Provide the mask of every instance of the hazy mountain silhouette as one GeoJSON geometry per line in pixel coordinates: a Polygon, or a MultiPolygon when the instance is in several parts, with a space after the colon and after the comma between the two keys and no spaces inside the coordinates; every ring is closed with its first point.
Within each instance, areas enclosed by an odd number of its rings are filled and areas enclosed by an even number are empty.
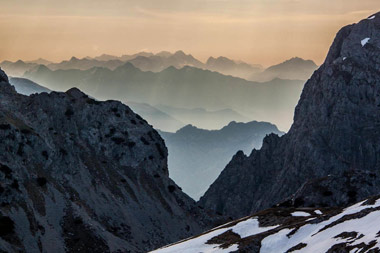
{"type": "Polygon", "coordinates": [[[178,51],[171,55],[169,52],[163,52],[159,53],[160,55],[143,56],[139,56],[133,59],[128,61],[141,70],[148,71],[159,72],[169,67],[181,68],[185,66],[191,66],[200,68],[204,68],[204,64],[189,54],[186,54],[182,51],[178,51]]]}
{"type": "Polygon", "coordinates": [[[17,77],[21,77],[25,72],[30,70],[39,65],[35,63],[27,63],[21,60],[19,60],[15,62],[8,61],[4,61],[0,63],[0,68],[2,68],[8,75],[17,77]]]}
{"type": "Polygon", "coordinates": [[[169,132],[174,132],[176,131],[185,125],[185,124],[176,118],[171,115],[160,110],[148,104],[144,103],[127,102],[126,104],[133,109],[136,113],[140,115],[145,119],[156,129],[169,132]]]}
{"type": "Polygon", "coordinates": [[[95,59],[91,59],[85,58],[79,59],[75,57],[72,57],[71,59],[67,61],[63,61],[59,63],[52,63],[47,65],[47,67],[53,70],[62,69],[74,69],[85,70],[90,69],[94,67],[104,67],[112,70],[124,64],[124,62],[120,60],[116,59],[104,61],[100,61],[95,59]]]}
{"type": "Polygon", "coordinates": [[[249,80],[258,81],[267,81],[272,80],[275,78],[295,80],[306,80],[310,78],[312,74],[318,67],[312,60],[305,60],[301,58],[295,57],[276,65],[270,67],[266,69],[260,73],[255,73],[248,78],[249,80]]]}
{"type": "MultiPolygon", "coordinates": [[[[159,129],[163,131],[174,132],[184,126],[185,124],[168,114],[148,104],[144,103],[129,102],[126,103],[137,113],[146,119],[154,128],[159,129]]],[[[37,93],[46,92],[52,92],[47,88],[42,86],[28,79],[24,78],[10,78],[9,80],[10,84],[14,86],[17,92],[24,95],[29,95],[37,93]]]]}
{"type": "Polygon", "coordinates": [[[169,114],[183,122],[190,124],[195,125],[200,128],[213,129],[219,129],[226,125],[232,121],[243,122],[247,122],[251,120],[246,117],[231,109],[226,109],[214,111],[209,111],[205,109],[201,108],[188,109],[184,108],[177,108],[165,105],[155,105],[155,107],[169,114]]]}
{"type": "Polygon", "coordinates": [[[175,133],[160,132],[168,148],[169,155],[168,163],[170,175],[181,188],[190,196],[197,200],[207,189],[213,181],[217,178],[221,171],[239,149],[247,153],[254,148],[260,148],[264,137],[271,133],[282,134],[275,125],[269,123],[252,121],[247,123],[241,123],[231,122],[226,126],[218,130],[208,130],[200,129],[191,125],[188,125],[182,128],[175,133]]]}
{"type": "Polygon", "coordinates": [[[13,85],[18,93],[26,95],[30,95],[35,93],[48,92],[48,93],[52,91],[30,80],[23,78],[10,78],[9,81],[10,84],[13,85]]]}
{"type": "Polygon", "coordinates": [[[161,104],[181,108],[203,108],[209,110],[220,110],[228,108],[247,116],[252,119],[261,120],[275,123],[282,129],[287,129],[290,125],[294,109],[303,86],[303,81],[294,81],[277,79],[264,83],[257,83],[230,76],[226,76],[219,73],[186,66],[180,69],[170,67],[158,73],[142,71],[129,62],[112,71],[106,68],[93,68],[89,70],[59,70],[53,71],[43,66],[37,68],[25,74],[25,77],[53,90],[67,90],[73,86],[78,87],[97,99],[116,99],[124,102],[129,101],[152,104],[161,104]]]}
{"type": "Polygon", "coordinates": [[[30,61],[25,61],[25,63],[34,63],[40,65],[47,65],[52,63],[54,63],[50,61],[42,58],[38,58],[38,59],[30,61]]]}
{"type": "Polygon", "coordinates": [[[33,61],[24,62],[20,60],[16,62],[4,61],[0,65],[4,69],[11,75],[20,77],[27,71],[29,71],[39,65],[44,65],[53,70],[63,69],[64,70],[73,69],[88,70],[95,67],[103,67],[112,70],[123,65],[127,62],[131,63],[136,67],[143,71],[160,72],[170,67],[174,67],[179,69],[185,66],[189,66],[218,72],[225,75],[229,75],[259,82],[270,81],[276,78],[295,80],[307,80],[317,67],[314,62],[310,60],[306,60],[296,57],[279,64],[270,67],[264,70],[261,65],[257,64],[252,65],[241,61],[235,61],[226,57],[221,56],[216,58],[210,56],[205,64],[190,54],[186,54],[180,50],[174,53],[166,51],[162,51],[156,54],[148,52],[140,52],[135,54],[118,56],[104,54],[94,57],[85,57],[80,59],[76,57],[58,63],[54,63],[41,58],[33,61]]]}
{"type": "Polygon", "coordinates": [[[210,70],[216,71],[222,73],[226,75],[230,75],[239,77],[247,79],[254,73],[261,72],[263,66],[259,65],[252,65],[242,62],[236,62],[232,60],[221,56],[217,58],[210,57],[207,61],[206,64],[206,68],[210,70]]]}

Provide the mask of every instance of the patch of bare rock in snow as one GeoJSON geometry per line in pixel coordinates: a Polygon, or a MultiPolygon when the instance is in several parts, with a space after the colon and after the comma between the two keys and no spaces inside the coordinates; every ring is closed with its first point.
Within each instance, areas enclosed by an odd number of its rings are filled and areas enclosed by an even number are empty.
{"type": "Polygon", "coordinates": [[[159,249],[152,252],[159,253],[166,253],[183,252],[187,253],[210,252],[257,252],[266,253],[289,252],[380,252],[379,234],[380,226],[380,195],[363,201],[344,209],[334,208],[317,209],[309,208],[272,208],[213,229],[205,233],[159,249]]]}

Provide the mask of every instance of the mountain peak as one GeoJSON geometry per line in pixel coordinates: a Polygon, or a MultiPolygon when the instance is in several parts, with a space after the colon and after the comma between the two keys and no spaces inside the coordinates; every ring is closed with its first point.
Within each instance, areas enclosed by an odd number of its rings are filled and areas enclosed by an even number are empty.
{"type": "Polygon", "coordinates": [[[162,51],[156,54],[156,56],[158,56],[162,57],[167,58],[173,55],[172,54],[172,53],[168,51],[162,51]]]}
{"type": "Polygon", "coordinates": [[[174,55],[179,56],[186,56],[186,54],[181,50],[179,50],[175,52],[174,55]]]}
{"type": "MultiPolygon", "coordinates": [[[[360,170],[374,174],[378,167],[377,158],[380,154],[380,132],[376,131],[380,116],[378,92],[380,88],[380,72],[374,66],[380,66],[380,14],[375,14],[373,18],[363,20],[356,24],[344,27],[337,34],[324,63],[312,75],[305,85],[294,114],[294,122],[288,133],[280,137],[276,135],[269,135],[264,139],[262,149],[253,151],[245,160],[231,161],[199,202],[207,208],[219,208],[220,213],[234,217],[242,217],[260,209],[267,208],[296,193],[302,185],[314,178],[317,183],[324,181],[318,180],[329,175],[339,178],[348,171],[360,170]]],[[[333,188],[329,200],[335,206],[343,206],[359,201],[358,196],[363,197],[378,193],[380,189],[378,184],[370,182],[359,187],[350,184],[345,187],[354,189],[354,194],[347,191],[342,195],[333,188]]],[[[315,206],[326,204],[327,197],[320,193],[321,198],[315,200],[315,206]]],[[[306,200],[300,199],[300,203],[306,204],[306,200]]],[[[324,189],[321,184],[318,189],[324,189]]],[[[301,61],[296,58],[292,61],[301,61]]]]}
{"type": "MultiPolygon", "coordinates": [[[[115,71],[119,71],[123,70],[124,71],[128,70],[131,71],[136,71],[136,70],[140,71],[141,70],[137,68],[130,62],[126,62],[126,63],[119,67],[115,69],[115,71]]],[[[142,57],[144,56],[139,56],[142,57]]]]}

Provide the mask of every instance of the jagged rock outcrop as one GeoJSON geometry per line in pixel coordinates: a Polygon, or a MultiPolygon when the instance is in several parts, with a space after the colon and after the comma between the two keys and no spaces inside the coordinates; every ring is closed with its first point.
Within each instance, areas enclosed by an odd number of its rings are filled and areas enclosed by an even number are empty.
{"type": "Polygon", "coordinates": [[[7,76],[0,69],[0,244],[0,252],[143,252],[180,239],[201,231],[210,224],[210,220],[206,217],[189,197],[184,194],[168,176],[167,161],[167,150],[159,134],[139,116],[128,107],[117,101],[109,101],[101,102],[94,100],[75,88],[63,93],[54,92],[28,96],[18,94],[8,82],[7,76]]]}
{"type": "Polygon", "coordinates": [[[171,178],[190,196],[197,201],[203,195],[210,185],[218,176],[223,168],[237,151],[250,152],[252,148],[260,148],[264,137],[269,133],[283,134],[272,123],[254,121],[245,123],[233,121],[219,130],[209,130],[201,129],[191,125],[188,125],[182,128],[175,133],[159,132],[166,144],[169,152],[168,163],[171,178]]]}
{"type": "Polygon", "coordinates": [[[355,203],[358,199],[363,199],[376,193],[378,193],[378,187],[373,187],[380,184],[380,173],[377,171],[368,171],[353,170],[349,171],[346,171],[338,175],[329,175],[325,177],[311,180],[306,182],[303,186],[298,189],[296,193],[276,206],[287,207],[320,207],[343,206],[348,206],[355,203]]]}
{"type": "MultiPolygon", "coordinates": [[[[339,177],[348,171],[357,170],[378,172],[380,167],[380,16],[380,12],[356,24],[344,27],[337,35],[324,63],[306,83],[295,111],[294,122],[289,132],[281,137],[270,135],[264,139],[263,147],[259,150],[255,150],[247,157],[242,154],[237,154],[201,199],[200,204],[207,208],[213,209],[233,217],[241,217],[271,206],[296,192],[306,181],[321,178],[330,175],[339,177]]],[[[362,184],[366,192],[372,194],[380,192],[380,184],[368,185],[362,184]]],[[[338,198],[329,204],[338,204],[342,201],[338,198]]]]}

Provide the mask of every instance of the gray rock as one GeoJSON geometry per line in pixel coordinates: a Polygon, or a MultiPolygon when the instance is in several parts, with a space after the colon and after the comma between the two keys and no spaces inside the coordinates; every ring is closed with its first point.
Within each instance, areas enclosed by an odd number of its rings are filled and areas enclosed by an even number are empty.
{"type": "MultiPolygon", "coordinates": [[[[376,13],[374,19],[365,19],[356,24],[345,27],[338,33],[324,63],[313,75],[305,85],[300,99],[295,111],[294,122],[289,132],[281,137],[270,135],[264,139],[263,147],[259,151],[253,150],[250,156],[246,157],[239,155],[235,156],[201,199],[200,204],[207,208],[213,209],[233,217],[241,217],[271,206],[292,195],[307,181],[324,177],[330,174],[339,177],[347,171],[357,170],[378,172],[380,165],[380,54],[380,13],[376,13]]],[[[369,192],[380,192],[380,185],[362,185],[369,192]]],[[[337,199],[330,203],[338,205],[342,199],[337,199]]]]}
{"type": "Polygon", "coordinates": [[[281,207],[325,207],[348,206],[353,204],[358,201],[377,194],[379,193],[378,187],[373,187],[380,184],[380,176],[378,172],[370,171],[351,170],[353,171],[346,171],[341,175],[329,175],[325,177],[311,180],[307,182],[297,190],[294,195],[277,205],[281,207]]]}
{"type": "Polygon", "coordinates": [[[210,225],[210,220],[195,204],[168,176],[167,161],[167,150],[159,134],[143,119],[137,115],[128,107],[117,101],[97,102],[77,89],[71,89],[65,93],[52,92],[28,96],[18,94],[8,82],[7,76],[1,70],[0,79],[0,251],[11,252],[143,252],[200,232],[210,225]]]}

